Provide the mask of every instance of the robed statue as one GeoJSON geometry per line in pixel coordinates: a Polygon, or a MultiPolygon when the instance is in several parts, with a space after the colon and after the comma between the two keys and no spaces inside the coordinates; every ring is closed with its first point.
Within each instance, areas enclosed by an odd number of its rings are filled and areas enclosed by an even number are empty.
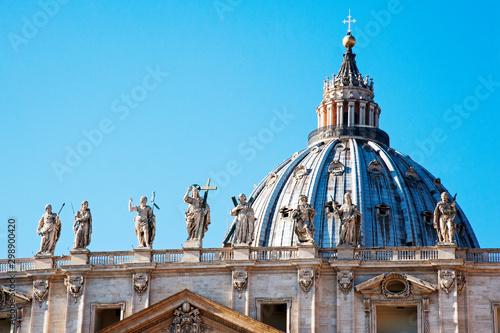
{"type": "Polygon", "coordinates": [[[241,193],[238,197],[239,203],[235,208],[231,209],[230,214],[232,216],[236,216],[233,223],[235,226],[235,234],[233,244],[246,244],[250,245],[254,239],[254,229],[255,217],[253,208],[251,207],[251,203],[247,201],[245,194],[241,193]]]}
{"type": "Polygon", "coordinates": [[[358,209],[356,205],[352,204],[352,199],[350,193],[346,193],[344,196],[344,203],[340,206],[334,202],[333,204],[334,208],[334,213],[338,218],[340,223],[339,232],[339,241],[338,245],[351,245],[355,247],[360,246],[360,233],[362,220],[362,216],[358,209]]]}
{"type": "Polygon", "coordinates": [[[83,201],[81,205],[81,209],[75,215],[74,219],[75,221],[73,227],[75,235],[73,250],[80,250],[85,249],[89,245],[91,240],[92,226],[92,218],[90,210],[88,207],[88,201],[83,201]]]}
{"type": "Polygon", "coordinates": [[[59,218],[59,214],[52,213],[52,206],[49,204],[45,206],[45,212],[42,216],[38,224],[37,234],[42,236],[41,240],[40,251],[36,252],[36,256],[53,255],[54,253],[56,244],[60,237],[61,231],[61,222],[59,218]]]}
{"type": "Polygon", "coordinates": [[[189,206],[185,213],[188,236],[187,240],[202,240],[204,236],[205,232],[207,232],[210,222],[210,208],[207,203],[205,198],[201,198],[199,194],[199,190],[197,186],[190,186],[187,190],[183,200],[190,205],[189,206]]]}
{"type": "Polygon", "coordinates": [[[314,244],[314,236],[315,232],[314,219],[316,215],[316,211],[314,209],[311,205],[307,203],[307,197],[304,195],[299,195],[299,203],[297,207],[292,211],[291,216],[294,223],[294,229],[300,243],[307,244],[314,244]]]}
{"type": "Polygon", "coordinates": [[[156,219],[152,209],[150,206],[146,205],[147,201],[147,197],[143,196],[140,200],[140,206],[133,206],[132,203],[133,199],[131,197],[129,203],[129,212],[137,211],[137,215],[134,219],[135,225],[135,234],[137,235],[139,244],[138,248],[152,248],[153,242],[155,238],[156,226],[156,219]]]}
{"type": "Polygon", "coordinates": [[[456,215],[456,205],[455,200],[451,203],[448,195],[446,192],[442,192],[441,197],[442,201],[438,202],[435,209],[434,214],[434,218],[433,225],[437,232],[439,241],[441,243],[454,243],[454,237],[456,230],[456,223],[454,219],[456,215]]]}

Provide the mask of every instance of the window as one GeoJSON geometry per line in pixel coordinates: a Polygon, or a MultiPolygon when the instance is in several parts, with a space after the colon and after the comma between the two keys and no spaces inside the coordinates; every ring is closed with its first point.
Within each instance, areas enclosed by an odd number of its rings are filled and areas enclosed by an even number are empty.
{"type": "Polygon", "coordinates": [[[11,322],[10,317],[0,317],[0,333],[10,333],[11,331],[11,322]]]}
{"type": "Polygon", "coordinates": [[[125,308],[125,302],[118,303],[105,304],[97,303],[91,303],[91,327],[93,328],[93,332],[97,332],[102,329],[107,327],[123,319],[125,308]]]}
{"type": "Polygon", "coordinates": [[[290,332],[291,330],[290,310],[291,304],[291,299],[269,299],[256,299],[257,316],[257,320],[284,332],[290,332]]]}
{"type": "Polygon", "coordinates": [[[398,333],[402,332],[409,333],[418,333],[418,317],[417,306],[377,306],[376,317],[376,333],[398,333]]]}
{"type": "Polygon", "coordinates": [[[492,305],[492,310],[494,326],[494,333],[500,333],[500,302],[493,302],[492,305]]]}

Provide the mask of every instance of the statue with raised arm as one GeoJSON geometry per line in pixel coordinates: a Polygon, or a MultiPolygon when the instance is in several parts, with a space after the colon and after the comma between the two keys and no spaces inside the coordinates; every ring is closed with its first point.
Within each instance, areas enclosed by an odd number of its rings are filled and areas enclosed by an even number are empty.
{"type": "Polygon", "coordinates": [[[74,217],[75,221],[73,227],[75,235],[73,250],[84,250],[89,245],[91,240],[92,226],[92,218],[90,210],[88,207],[88,201],[83,201],[81,205],[81,210],[78,211],[74,217]]]}
{"type": "Polygon", "coordinates": [[[129,204],[129,212],[137,211],[137,215],[134,219],[135,225],[135,234],[137,235],[139,244],[138,248],[152,248],[153,242],[155,237],[156,227],[156,220],[155,216],[151,207],[146,205],[147,201],[147,197],[143,196],[140,200],[140,206],[133,206],[132,203],[133,199],[130,197],[129,204]]]}
{"type": "Polygon", "coordinates": [[[55,248],[57,242],[60,237],[61,231],[61,223],[59,219],[59,214],[52,213],[52,206],[49,204],[45,206],[45,212],[41,218],[39,222],[37,230],[37,234],[42,236],[41,240],[40,251],[36,252],[36,256],[48,256],[54,254],[55,248]]]}
{"type": "Polygon", "coordinates": [[[312,206],[307,203],[307,197],[304,195],[299,195],[299,203],[296,209],[293,210],[291,214],[292,219],[294,222],[294,229],[300,243],[310,244],[314,244],[314,236],[315,232],[314,219],[316,212],[312,206]]]}
{"type": "Polygon", "coordinates": [[[239,204],[235,208],[231,209],[230,214],[232,216],[236,216],[234,221],[235,227],[235,235],[234,239],[233,244],[245,244],[250,245],[254,238],[254,229],[255,217],[253,208],[250,206],[250,202],[247,202],[246,195],[242,193],[238,196],[239,204]]]}
{"type": "Polygon", "coordinates": [[[203,239],[205,233],[208,229],[208,225],[210,224],[210,209],[209,205],[205,202],[204,198],[201,198],[199,194],[199,190],[197,186],[190,186],[187,190],[183,200],[190,205],[185,213],[188,236],[187,240],[199,240],[203,239]],[[192,194],[190,197],[190,192],[192,194]]]}
{"type": "Polygon", "coordinates": [[[439,241],[441,243],[454,243],[454,237],[456,230],[456,223],[454,219],[456,215],[456,210],[455,199],[451,204],[448,194],[442,191],[441,196],[442,201],[438,202],[435,209],[434,214],[434,221],[433,225],[437,232],[439,241]]]}
{"type": "Polygon", "coordinates": [[[335,209],[334,213],[338,218],[340,222],[339,235],[339,241],[338,245],[351,245],[355,247],[360,246],[360,232],[362,220],[362,216],[358,209],[356,205],[352,204],[352,199],[350,193],[346,193],[344,196],[344,203],[340,206],[333,203],[335,209]]]}

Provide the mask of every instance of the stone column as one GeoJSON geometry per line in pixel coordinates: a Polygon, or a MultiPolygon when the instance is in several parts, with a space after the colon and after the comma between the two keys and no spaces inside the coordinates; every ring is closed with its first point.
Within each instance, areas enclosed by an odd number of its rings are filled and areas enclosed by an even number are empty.
{"type": "Polygon", "coordinates": [[[366,113],[366,102],[360,102],[360,118],[359,125],[365,125],[366,113]]]}
{"type": "Polygon", "coordinates": [[[348,126],[354,126],[355,117],[354,110],[354,102],[349,102],[348,105],[348,126]]]}
{"type": "Polygon", "coordinates": [[[343,125],[343,101],[341,100],[337,101],[336,100],[337,106],[337,126],[340,127],[343,125]]]}
{"type": "Polygon", "coordinates": [[[374,126],[374,107],[375,106],[371,105],[369,107],[369,124],[367,125],[371,126],[374,126]]]}
{"type": "Polygon", "coordinates": [[[329,126],[333,125],[332,122],[332,108],[331,103],[327,108],[327,126],[329,126]]]}
{"type": "Polygon", "coordinates": [[[440,333],[459,333],[458,312],[457,292],[456,283],[456,274],[454,270],[450,269],[441,269],[438,271],[439,291],[439,313],[440,333]]]}

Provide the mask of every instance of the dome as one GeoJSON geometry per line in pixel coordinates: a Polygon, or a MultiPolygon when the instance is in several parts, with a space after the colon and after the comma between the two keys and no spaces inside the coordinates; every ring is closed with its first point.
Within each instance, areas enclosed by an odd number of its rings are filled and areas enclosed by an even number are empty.
{"type": "MultiPolygon", "coordinates": [[[[284,207],[296,208],[300,194],[305,194],[317,213],[314,222],[316,230],[315,241],[318,247],[326,248],[335,247],[339,240],[339,225],[326,203],[332,200],[342,204],[344,193],[351,193],[353,204],[357,205],[362,215],[361,236],[361,245],[365,247],[404,246],[435,246],[438,241],[437,234],[433,226],[433,213],[442,191],[447,191],[437,178],[409,157],[389,147],[374,141],[354,138],[317,143],[295,154],[281,163],[260,182],[251,195],[256,218],[254,246],[297,246],[297,237],[294,233],[292,219],[279,212],[284,207]]],[[[457,204],[457,231],[455,236],[457,246],[473,248],[480,247],[464,213],[457,204]]]]}
{"type": "MultiPolygon", "coordinates": [[[[296,246],[299,242],[294,231],[294,224],[289,212],[298,206],[299,196],[305,195],[316,212],[314,242],[319,248],[332,248],[339,244],[339,221],[334,211],[337,206],[343,203],[345,194],[349,193],[362,216],[359,244],[364,247],[433,246],[438,243],[438,236],[433,224],[436,205],[441,199],[441,193],[446,191],[451,199],[455,197],[430,172],[406,155],[390,148],[389,136],[379,128],[380,107],[374,100],[373,80],[362,76],[357,67],[352,47],[346,45],[346,52],[338,74],[324,80],[323,99],[317,108],[318,128],[310,133],[307,148],[297,152],[274,168],[259,184],[249,196],[255,217],[253,246],[260,247],[296,246]]],[[[453,242],[459,247],[478,248],[479,244],[467,219],[460,207],[456,205],[456,231],[453,242]]],[[[224,241],[225,246],[233,243],[235,226],[231,224],[224,241]]]]}

